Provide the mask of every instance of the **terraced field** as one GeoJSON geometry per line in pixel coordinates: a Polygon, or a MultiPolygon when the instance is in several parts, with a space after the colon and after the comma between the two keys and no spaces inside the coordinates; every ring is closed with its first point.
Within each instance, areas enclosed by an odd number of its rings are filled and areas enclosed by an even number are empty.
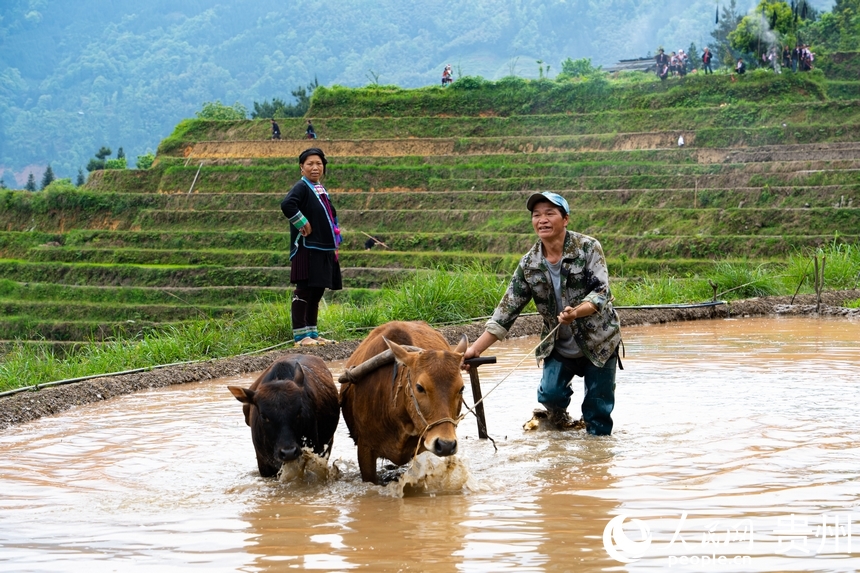
{"type": "MultiPolygon", "coordinates": [[[[594,89],[560,88],[552,82],[504,83],[443,90],[321,89],[314,97],[311,114],[330,162],[327,181],[346,236],[340,255],[347,289],[335,297],[361,299],[383,284],[421,268],[481,262],[506,275],[533,240],[524,198],[537,189],[561,192],[571,204],[571,228],[600,238],[614,275],[628,279],[662,274],[706,276],[717,260],[767,261],[834,241],[856,243],[860,237],[860,82],[826,80],[819,74],[773,76],[752,74],[737,83],[722,75],[676,82],[594,89]],[[389,247],[363,248],[369,234],[389,247]]],[[[288,227],[278,203],[299,176],[296,157],[309,143],[303,139],[268,141],[268,121],[221,122],[185,121],[161,145],[155,167],[147,171],[97,171],[83,188],[57,187],[37,194],[3,191],[0,215],[0,339],[75,341],[136,334],[200,316],[225,317],[244,313],[258,301],[289,301],[288,227]]],[[[301,134],[303,119],[282,121],[282,134],[301,134]]]]}

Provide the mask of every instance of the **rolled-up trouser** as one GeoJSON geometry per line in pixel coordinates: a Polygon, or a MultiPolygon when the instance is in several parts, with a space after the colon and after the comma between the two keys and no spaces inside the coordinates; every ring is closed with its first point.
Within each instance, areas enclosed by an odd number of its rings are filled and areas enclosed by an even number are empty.
{"type": "Polygon", "coordinates": [[[611,435],[613,424],[611,416],[614,406],[615,379],[617,363],[617,356],[613,355],[603,367],[596,366],[586,357],[570,359],[554,352],[544,360],[543,373],[537,395],[538,401],[548,409],[568,409],[573,391],[569,383],[575,375],[584,377],[585,394],[581,408],[583,417],[588,433],[596,435],[611,435]]]}

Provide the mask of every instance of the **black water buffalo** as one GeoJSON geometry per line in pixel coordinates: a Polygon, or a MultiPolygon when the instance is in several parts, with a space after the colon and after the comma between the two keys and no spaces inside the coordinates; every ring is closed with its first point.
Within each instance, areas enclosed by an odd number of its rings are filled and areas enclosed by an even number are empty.
{"type": "Polygon", "coordinates": [[[260,474],[264,477],[276,476],[284,462],[297,459],[302,453],[302,447],[310,447],[316,454],[327,456],[330,452],[334,434],[339,421],[338,393],[331,374],[323,361],[318,357],[302,355],[288,355],[274,363],[265,371],[247,389],[236,386],[227,386],[231,393],[242,403],[246,423],[250,426],[260,474]]]}

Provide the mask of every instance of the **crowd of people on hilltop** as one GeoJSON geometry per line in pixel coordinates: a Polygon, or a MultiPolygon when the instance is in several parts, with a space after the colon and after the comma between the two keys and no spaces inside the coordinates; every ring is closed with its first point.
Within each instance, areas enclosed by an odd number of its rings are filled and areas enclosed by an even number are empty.
{"type": "MultiPolygon", "coordinates": [[[[794,72],[813,70],[814,54],[807,44],[799,44],[792,50],[788,45],[784,46],[780,57],[779,47],[775,45],[762,54],[762,67],[771,68],[777,73],[781,73],[782,68],[790,69],[794,72]]],[[[696,73],[697,69],[695,63],[683,49],[667,54],[661,47],[655,57],[656,69],[656,74],[662,81],[670,77],[683,77],[688,73],[696,73]]],[[[708,74],[713,73],[712,63],[713,55],[709,48],[705,48],[701,57],[702,64],[701,69],[703,73],[708,74]]],[[[739,74],[744,74],[746,70],[746,62],[739,57],[733,71],[739,74]]]]}
{"type": "Polygon", "coordinates": [[[664,80],[671,76],[674,77],[683,77],[690,71],[696,71],[688,55],[681,49],[668,55],[660,48],[655,58],[657,75],[660,79],[664,80]]]}

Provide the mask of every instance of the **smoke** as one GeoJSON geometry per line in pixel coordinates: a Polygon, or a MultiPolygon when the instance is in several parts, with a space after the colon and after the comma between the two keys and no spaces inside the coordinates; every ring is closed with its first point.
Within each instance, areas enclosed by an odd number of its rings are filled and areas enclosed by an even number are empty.
{"type": "Polygon", "coordinates": [[[763,11],[759,16],[759,38],[763,47],[768,51],[772,50],[780,45],[780,39],[777,32],[772,29],[770,23],[766,14],[763,11]]]}

